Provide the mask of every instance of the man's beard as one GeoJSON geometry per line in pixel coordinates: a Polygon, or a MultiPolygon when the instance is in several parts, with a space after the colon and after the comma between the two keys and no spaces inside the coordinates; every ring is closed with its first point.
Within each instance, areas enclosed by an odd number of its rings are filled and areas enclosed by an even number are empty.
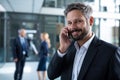
{"type": "Polygon", "coordinates": [[[88,33],[88,31],[87,31],[83,33],[82,34],[82,29],[77,29],[72,31],[71,30],[71,36],[74,41],[82,40],[88,33]],[[75,38],[72,34],[74,32],[80,32],[80,34],[76,37],[75,38]]]}

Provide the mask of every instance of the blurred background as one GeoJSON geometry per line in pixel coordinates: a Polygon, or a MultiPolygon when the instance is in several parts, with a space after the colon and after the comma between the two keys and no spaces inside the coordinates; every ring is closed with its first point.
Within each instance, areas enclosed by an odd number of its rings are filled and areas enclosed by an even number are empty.
{"type": "MultiPolygon", "coordinates": [[[[59,38],[58,38],[61,28],[65,26],[66,24],[65,17],[63,12],[66,5],[72,2],[84,2],[87,4],[91,5],[94,11],[93,15],[95,19],[93,29],[94,32],[99,38],[111,43],[117,46],[120,46],[120,0],[0,0],[0,77],[4,77],[0,79],[3,80],[12,80],[13,73],[14,71],[14,65],[12,56],[11,45],[11,41],[18,35],[18,31],[16,31],[20,28],[25,28],[27,31],[27,37],[31,38],[37,49],[39,47],[40,41],[39,36],[41,32],[48,32],[50,36],[51,44],[50,52],[49,53],[48,64],[56,50],[59,45],[59,38]],[[7,79],[3,76],[7,74],[8,74],[8,78],[7,79]],[[9,72],[8,73],[6,72],[5,71],[5,70],[9,72]],[[9,70],[13,70],[13,71],[9,71],[9,70]]],[[[27,59],[27,64],[25,69],[27,75],[27,71],[29,74],[31,73],[35,75],[37,77],[35,72],[36,72],[36,67],[39,59],[32,50],[31,48],[29,52],[29,56],[27,59]],[[34,72],[30,72],[30,70],[32,71],[34,72]],[[34,67],[33,65],[34,63],[34,67]]],[[[33,78],[28,79],[28,75],[25,76],[27,77],[23,80],[37,80],[37,78],[35,79],[31,79],[33,78]]]]}

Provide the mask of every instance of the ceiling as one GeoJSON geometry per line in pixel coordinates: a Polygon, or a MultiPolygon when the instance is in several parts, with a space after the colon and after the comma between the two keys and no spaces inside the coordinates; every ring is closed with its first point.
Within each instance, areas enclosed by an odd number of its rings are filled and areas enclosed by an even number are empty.
{"type": "Polygon", "coordinates": [[[0,5],[1,9],[0,7],[1,10],[0,11],[4,10],[3,11],[15,12],[19,12],[32,13],[39,13],[40,11],[44,0],[0,0],[0,5]]]}
{"type": "MultiPolygon", "coordinates": [[[[42,8],[43,2],[44,1],[55,1],[55,2],[58,0],[0,0],[0,11],[16,12],[31,13],[40,13],[42,8]]],[[[67,5],[67,3],[72,2],[81,2],[79,1],[83,2],[87,2],[85,1],[92,2],[95,0],[61,0],[61,3],[62,1],[64,5],[65,3],[64,4],[65,1],[67,5]]]]}

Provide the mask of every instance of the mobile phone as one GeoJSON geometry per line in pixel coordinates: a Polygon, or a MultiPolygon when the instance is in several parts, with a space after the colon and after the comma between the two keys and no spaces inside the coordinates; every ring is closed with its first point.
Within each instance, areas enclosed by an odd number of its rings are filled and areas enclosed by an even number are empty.
{"type": "Polygon", "coordinates": [[[73,39],[72,36],[72,32],[68,31],[68,37],[69,39],[73,39]]]}

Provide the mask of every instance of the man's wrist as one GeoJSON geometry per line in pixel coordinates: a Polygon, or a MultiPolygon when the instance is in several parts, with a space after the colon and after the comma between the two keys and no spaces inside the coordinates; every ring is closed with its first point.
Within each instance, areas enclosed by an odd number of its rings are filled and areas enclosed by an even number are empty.
{"type": "Polygon", "coordinates": [[[58,56],[62,58],[65,54],[66,56],[66,53],[62,53],[58,50],[57,49],[58,56]]]}
{"type": "Polygon", "coordinates": [[[65,53],[67,51],[60,48],[58,48],[58,49],[60,53],[65,53]]]}

